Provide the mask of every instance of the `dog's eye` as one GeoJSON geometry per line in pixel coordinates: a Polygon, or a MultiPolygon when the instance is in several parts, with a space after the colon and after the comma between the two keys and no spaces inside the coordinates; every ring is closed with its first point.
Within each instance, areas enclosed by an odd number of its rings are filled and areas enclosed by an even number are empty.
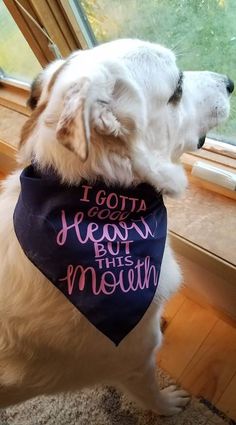
{"type": "Polygon", "coordinates": [[[182,96],[183,90],[183,74],[184,73],[180,72],[179,80],[178,81],[175,91],[171,97],[170,98],[168,102],[168,103],[177,104],[180,100],[182,96]]]}

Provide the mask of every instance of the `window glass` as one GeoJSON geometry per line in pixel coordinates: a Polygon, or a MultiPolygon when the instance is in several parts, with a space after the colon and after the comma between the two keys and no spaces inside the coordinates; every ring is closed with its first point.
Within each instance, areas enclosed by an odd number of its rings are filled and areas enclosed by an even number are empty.
{"type": "Polygon", "coordinates": [[[40,65],[29,46],[2,0],[0,0],[0,67],[5,75],[24,81],[30,82],[41,69],[40,65]]]}
{"type": "MultiPolygon", "coordinates": [[[[136,37],[164,44],[175,51],[178,59],[178,63],[181,68],[187,70],[211,70],[229,75],[231,79],[236,80],[236,0],[230,0],[111,0],[80,0],[74,0],[74,4],[82,8],[98,42],[102,42],[122,37],[136,37]]],[[[236,144],[236,96],[234,91],[232,98],[232,107],[231,116],[225,125],[217,129],[217,134],[211,134],[217,139],[236,144]]]]}

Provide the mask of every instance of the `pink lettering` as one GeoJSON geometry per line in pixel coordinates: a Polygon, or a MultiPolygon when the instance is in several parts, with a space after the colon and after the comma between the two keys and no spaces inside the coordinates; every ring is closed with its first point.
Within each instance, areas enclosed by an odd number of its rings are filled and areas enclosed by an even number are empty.
{"type": "Polygon", "coordinates": [[[93,188],[90,186],[82,185],[82,187],[84,190],[83,196],[80,200],[84,202],[89,202],[88,195],[89,190],[93,188]]]}
{"type": "Polygon", "coordinates": [[[113,294],[118,287],[122,292],[127,293],[127,292],[147,289],[152,285],[156,287],[158,283],[158,272],[155,266],[150,264],[150,258],[148,255],[143,262],[138,259],[137,265],[135,267],[128,270],[126,282],[127,287],[125,287],[124,278],[124,269],[119,271],[118,278],[110,271],[106,271],[102,273],[99,280],[93,267],[88,267],[84,269],[81,265],[74,266],[70,264],[67,268],[67,272],[65,277],[60,279],[61,282],[65,282],[67,285],[67,291],[70,296],[77,286],[78,291],[83,291],[87,285],[91,286],[92,294],[96,296],[100,294],[109,295],[113,294]],[[144,277],[143,282],[141,276],[142,274],[144,277]]]}
{"type": "Polygon", "coordinates": [[[105,190],[100,190],[99,192],[98,190],[96,197],[96,201],[97,205],[102,205],[104,204],[106,199],[105,197],[106,193],[105,190]]]}
{"type": "Polygon", "coordinates": [[[115,259],[114,257],[110,259],[108,258],[105,259],[105,264],[107,269],[108,269],[112,266],[113,268],[116,267],[116,257],[115,259]]]}
{"type": "Polygon", "coordinates": [[[119,200],[118,201],[118,197],[117,194],[113,193],[112,193],[108,195],[107,200],[107,204],[108,208],[113,209],[117,208],[119,200]]]}
{"type": "Polygon", "coordinates": [[[121,208],[122,211],[125,210],[126,206],[126,200],[130,199],[126,196],[120,195],[120,200],[122,201],[121,208]]]}
{"type": "Polygon", "coordinates": [[[85,286],[86,273],[90,271],[90,276],[89,281],[93,280],[92,281],[92,291],[94,295],[98,295],[100,292],[100,288],[98,292],[96,286],[96,273],[93,267],[88,267],[85,269],[80,265],[76,266],[75,269],[72,265],[68,265],[67,269],[67,273],[66,277],[58,280],[63,281],[67,281],[68,294],[71,295],[73,291],[74,287],[75,281],[78,271],[81,273],[79,278],[78,287],[80,291],[83,291],[85,286]]]}
{"type": "Polygon", "coordinates": [[[133,241],[121,241],[116,242],[108,242],[106,245],[107,250],[106,248],[105,250],[104,244],[100,243],[94,243],[95,257],[102,257],[108,253],[109,253],[112,255],[118,255],[121,249],[123,248],[125,252],[125,254],[130,254],[130,245],[133,241]]]}
{"type": "Polygon", "coordinates": [[[141,200],[140,206],[137,210],[137,212],[144,211],[148,210],[147,209],[146,204],[144,200],[141,200]]]}
{"type": "Polygon", "coordinates": [[[102,226],[102,235],[100,231],[99,234],[101,234],[100,239],[97,235],[99,228],[98,224],[92,222],[87,225],[86,233],[82,238],[80,225],[81,225],[84,219],[84,214],[81,212],[76,213],[74,219],[74,223],[70,225],[67,224],[65,211],[63,209],[61,212],[61,220],[62,228],[58,233],[56,239],[57,244],[61,246],[65,244],[68,236],[68,231],[73,229],[75,231],[78,241],[83,244],[87,243],[89,241],[96,242],[100,242],[104,240],[104,239],[110,242],[113,242],[117,240],[124,241],[128,241],[129,231],[135,230],[139,236],[143,239],[147,239],[149,236],[154,237],[154,234],[147,223],[143,217],[137,221],[132,221],[131,224],[126,224],[128,223],[122,221],[116,224],[112,223],[107,223],[102,226]]]}
{"type": "Polygon", "coordinates": [[[105,246],[101,243],[96,243],[95,241],[94,246],[95,254],[95,258],[100,257],[104,257],[102,256],[106,255],[107,251],[104,247],[105,246]]]}

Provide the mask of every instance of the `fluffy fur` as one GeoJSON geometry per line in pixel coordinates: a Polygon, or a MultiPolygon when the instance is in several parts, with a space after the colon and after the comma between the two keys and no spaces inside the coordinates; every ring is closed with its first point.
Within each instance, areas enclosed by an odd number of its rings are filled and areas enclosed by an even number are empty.
{"type": "MultiPolygon", "coordinates": [[[[108,184],[115,182],[127,186],[141,182],[148,182],[167,195],[177,195],[184,191],[187,183],[186,177],[178,159],[183,152],[197,149],[199,140],[211,128],[228,117],[229,109],[229,96],[226,88],[228,80],[225,76],[208,72],[186,72],[183,76],[183,85],[181,94],[181,77],[172,52],[161,46],[137,40],[119,40],[99,46],[87,51],[76,52],[67,59],[54,62],[46,68],[34,83],[29,104],[35,108],[22,131],[19,159],[21,167],[34,160],[42,170],[52,165],[63,182],[78,183],[84,178],[91,182],[101,178],[108,184]]],[[[33,265],[25,256],[14,234],[12,216],[20,191],[18,170],[4,182],[0,199],[0,262],[0,407],[16,403],[37,395],[77,389],[99,383],[113,384],[127,392],[144,407],[160,414],[171,415],[179,412],[188,401],[187,392],[171,387],[160,391],[155,376],[155,352],[161,343],[160,318],[163,304],[180,286],[181,274],[167,241],[165,249],[158,288],[154,301],[139,324],[117,347],[84,318],[78,311],[33,265]]]]}

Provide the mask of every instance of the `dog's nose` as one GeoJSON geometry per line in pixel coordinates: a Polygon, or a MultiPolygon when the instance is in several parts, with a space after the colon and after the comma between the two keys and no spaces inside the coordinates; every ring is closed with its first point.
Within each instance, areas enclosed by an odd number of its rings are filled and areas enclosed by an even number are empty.
{"type": "Polygon", "coordinates": [[[234,90],[234,83],[229,77],[226,82],[226,88],[229,94],[231,94],[234,90]]]}

